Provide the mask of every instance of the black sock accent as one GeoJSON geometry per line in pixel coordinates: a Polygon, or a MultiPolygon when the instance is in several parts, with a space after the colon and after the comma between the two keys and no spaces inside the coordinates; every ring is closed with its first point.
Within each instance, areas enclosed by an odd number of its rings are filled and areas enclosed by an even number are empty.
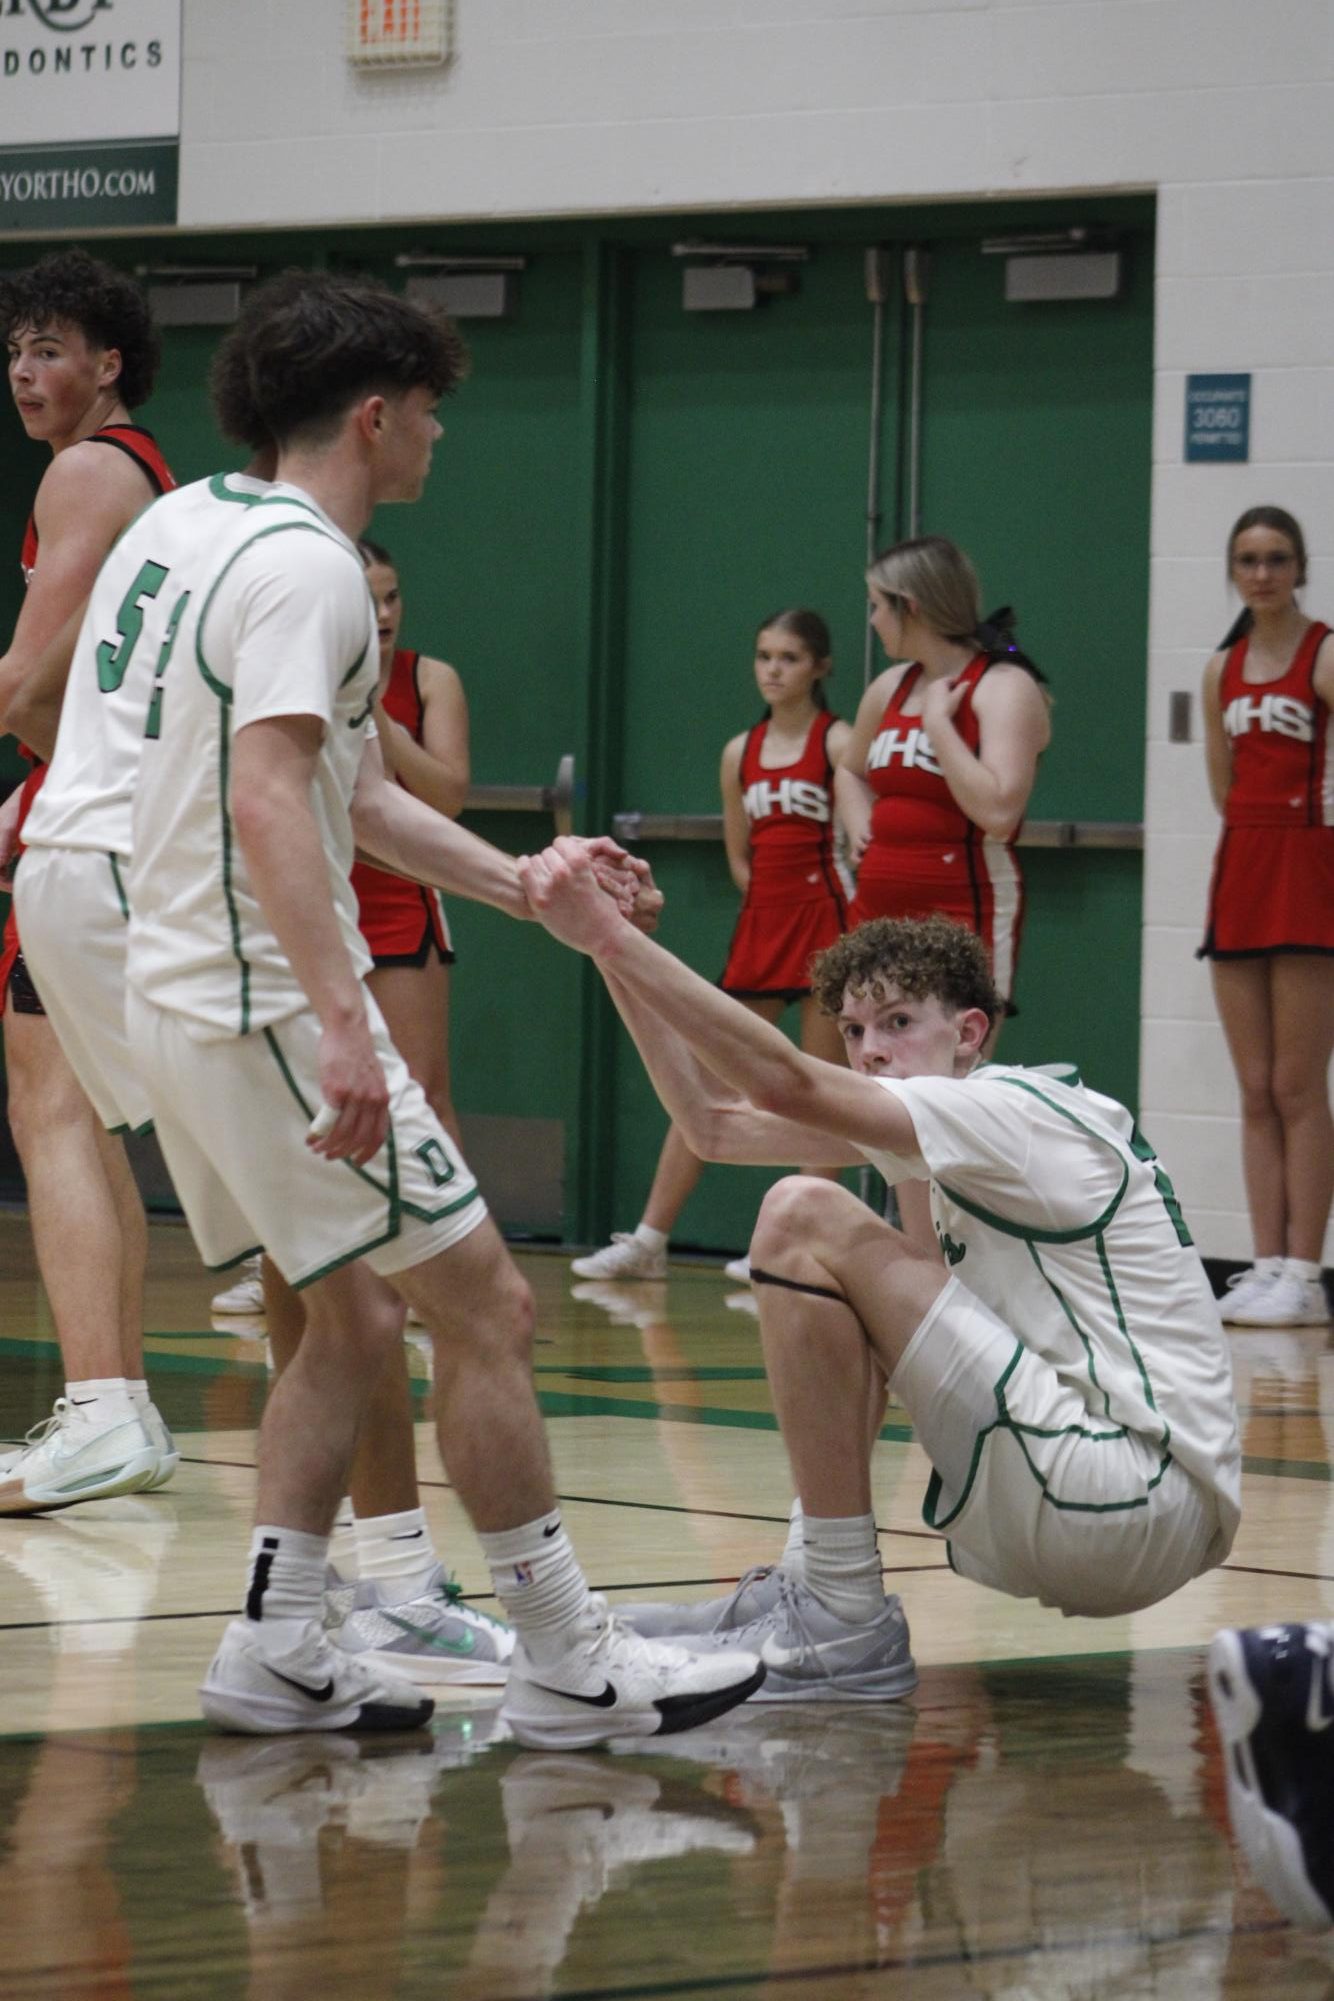
{"type": "Polygon", "coordinates": [[[844,1295],[835,1290],[806,1284],[773,1274],[752,1264],[750,1272],[750,1283],[755,1284],[766,1284],[821,1298],[832,1300],[842,1304],[848,1303],[844,1295]]]}
{"type": "Polygon", "coordinates": [[[260,1552],[256,1557],[245,1604],[245,1616],[252,1621],[263,1621],[262,1604],[278,1548],[278,1540],[273,1537],[264,1537],[260,1552]]]}

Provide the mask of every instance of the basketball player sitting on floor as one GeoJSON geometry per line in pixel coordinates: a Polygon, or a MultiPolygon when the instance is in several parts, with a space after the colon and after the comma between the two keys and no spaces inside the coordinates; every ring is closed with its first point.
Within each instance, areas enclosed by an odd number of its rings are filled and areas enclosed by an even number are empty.
{"type": "Polygon", "coordinates": [[[923,1519],[948,1533],[950,1563],[962,1576],[1081,1615],[1116,1615],[1152,1604],[1227,1557],[1239,1518],[1239,1446],[1229,1367],[1218,1311],[1167,1176],[1121,1106],[1072,1080],[977,1059],[1001,1006],[978,938],[946,919],[868,921],[815,960],[814,991],[845,1037],[850,1071],[813,1060],[620,919],[576,848],[561,842],[521,866],[528,899],[553,934],[594,957],[667,1109],[705,1159],[780,1165],[809,1154],[814,1131],[824,1159],[872,1163],[891,1182],[927,1175],[943,1259],[919,1249],[838,1184],[796,1175],[776,1183],[765,1200],[750,1249],[766,1365],[802,1511],[780,1566],[751,1573],[729,1598],[702,1605],[637,1607],[622,1615],[645,1632],[693,1635],[693,1643],[761,1651],[769,1670],[761,1700],[900,1696],[916,1680],[901,1606],[883,1593],[869,1477],[880,1379],[887,1378],[933,1465],[923,1519]]]}

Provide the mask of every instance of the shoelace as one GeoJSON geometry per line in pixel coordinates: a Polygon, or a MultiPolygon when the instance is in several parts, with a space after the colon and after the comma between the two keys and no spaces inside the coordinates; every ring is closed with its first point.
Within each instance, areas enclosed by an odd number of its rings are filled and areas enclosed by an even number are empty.
{"type": "Polygon", "coordinates": [[[753,1565],[744,1572],[728,1598],[716,1630],[726,1630],[729,1624],[729,1614],[737,1607],[746,1591],[753,1585],[766,1578],[775,1570],[782,1567],[773,1564],[753,1565]]]}
{"type": "Polygon", "coordinates": [[[450,1608],[462,1607],[472,1616],[492,1625],[503,1631],[510,1630],[505,1622],[477,1606],[464,1606],[462,1586],[452,1573],[446,1575],[437,1587],[438,1593],[450,1608]]]}
{"type": "Polygon", "coordinates": [[[24,1450],[44,1443],[58,1431],[66,1428],[71,1408],[67,1399],[57,1398],[51,1415],[30,1429],[25,1435],[24,1450]]]}

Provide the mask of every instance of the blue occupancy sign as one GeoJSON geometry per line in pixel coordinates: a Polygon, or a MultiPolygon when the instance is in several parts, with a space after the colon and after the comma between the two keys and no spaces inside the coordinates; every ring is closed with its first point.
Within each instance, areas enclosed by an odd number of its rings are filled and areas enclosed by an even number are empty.
{"type": "Polygon", "coordinates": [[[1248,462],[1251,388],[1250,373],[1193,374],[1186,377],[1185,432],[1185,461],[1190,462],[1248,462]]]}

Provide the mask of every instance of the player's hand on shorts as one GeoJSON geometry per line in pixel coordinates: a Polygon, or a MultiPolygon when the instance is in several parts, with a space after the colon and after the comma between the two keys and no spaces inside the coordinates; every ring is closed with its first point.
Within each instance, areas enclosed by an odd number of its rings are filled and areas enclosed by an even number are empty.
{"type": "Polygon", "coordinates": [[[21,803],[22,786],[18,785],[0,805],[0,878],[8,880],[12,875],[18,852],[18,825],[21,803]]]}
{"type": "Polygon", "coordinates": [[[388,1130],[388,1086],[366,1021],[346,1026],[325,1026],[320,1034],[319,1063],[322,1104],[307,1136],[307,1145],[316,1153],[331,1160],[344,1159],[363,1166],[382,1149],[388,1130]]]}
{"type": "Polygon", "coordinates": [[[590,850],[591,843],[563,835],[541,854],[518,859],[519,876],[530,907],[549,932],[572,948],[593,955],[611,943],[625,922],[617,897],[606,894],[598,878],[598,864],[590,850]]]}

